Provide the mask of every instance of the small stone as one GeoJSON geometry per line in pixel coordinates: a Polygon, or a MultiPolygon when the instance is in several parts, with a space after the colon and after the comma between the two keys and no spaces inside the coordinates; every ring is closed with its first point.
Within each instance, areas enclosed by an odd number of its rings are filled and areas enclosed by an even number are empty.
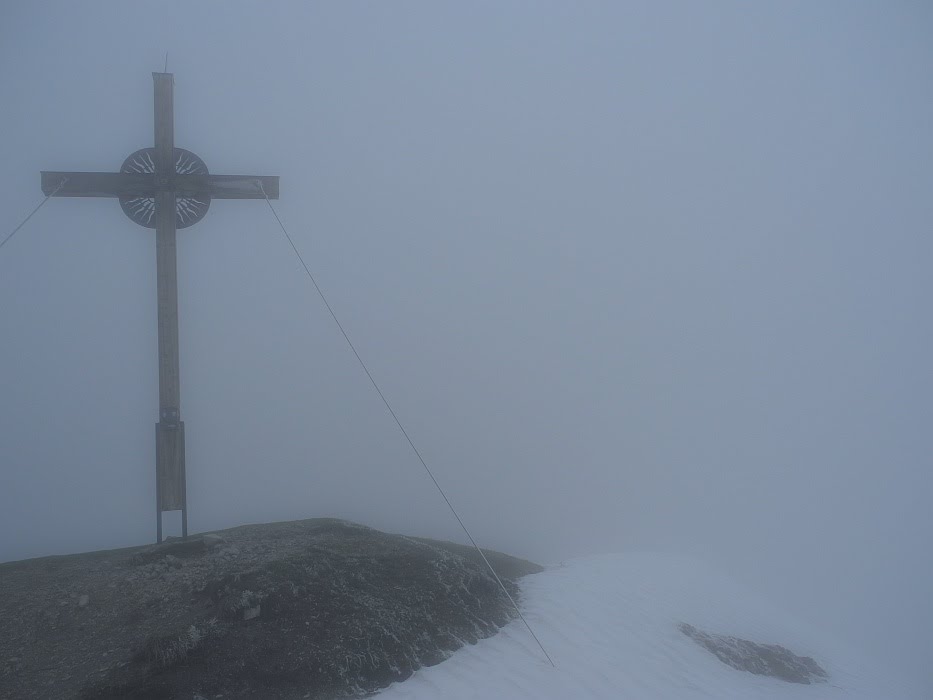
{"type": "Polygon", "coordinates": [[[260,615],[260,610],[261,606],[257,605],[257,606],[243,609],[243,620],[248,620],[256,618],[260,615]]]}
{"type": "Polygon", "coordinates": [[[177,557],[173,555],[165,555],[164,562],[168,568],[180,568],[183,566],[183,562],[177,557]]]}
{"type": "Polygon", "coordinates": [[[207,534],[203,536],[203,540],[204,544],[208,547],[215,547],[220,545],[225,542],[224,538],[219,535],[213,534],[207,534]]]}

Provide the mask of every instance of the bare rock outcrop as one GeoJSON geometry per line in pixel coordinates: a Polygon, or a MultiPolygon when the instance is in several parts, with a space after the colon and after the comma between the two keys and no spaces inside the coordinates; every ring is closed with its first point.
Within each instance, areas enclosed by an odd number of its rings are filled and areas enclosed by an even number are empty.
{"type": "Polygon", "coordinates": [[[689,624],[682,623],[678,626],[684,634],[715,655],[719,660],[735,669],[759,675],[770,676],[784,681],[803,684],[825,682],[828,678],[827,672],[811,657],[799,656],[780,645],[758,643],[735,637],[704,632],[689,624]]]}

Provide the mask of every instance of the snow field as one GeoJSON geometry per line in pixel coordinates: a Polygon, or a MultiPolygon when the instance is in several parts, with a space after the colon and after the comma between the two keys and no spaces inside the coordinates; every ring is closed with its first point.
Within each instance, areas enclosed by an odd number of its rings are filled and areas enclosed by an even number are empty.
{"type": "Polygon", "coordinates": [[[512,623],[495,636],[463,648],[439,665],[422,669],[405,682],[395,684],[379,695],[380,700],[511,700],[521,698],[551,700],[629,698],[635,700],[691,700],[695,698],[807,700],[909,700],[922,698],[901,679],[877,669],[800,622],[793,621],[765,601],[694,559],[667,555],[623,554],[574,560],[521,580],[523,612],[558,667],[552,669],[520,620],[512,623]],[[678,631],[680,621],[707,631],[786,647],[798,655],[811,656],[831,675],[827,683],[800,685],[733,669],[678,631]]]}

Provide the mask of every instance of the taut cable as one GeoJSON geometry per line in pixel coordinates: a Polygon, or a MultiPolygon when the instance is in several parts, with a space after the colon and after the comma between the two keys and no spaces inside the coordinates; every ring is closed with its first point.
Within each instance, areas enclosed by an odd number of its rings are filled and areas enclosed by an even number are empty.
{"type": "Polygon", "coordinates": [[[477,543],[442,488],[401,422],[352,342],[297,248],[277,213],[264,189],[262,182],[257,180],[259,186],[273,215],[316,290],[368,378],[433,483],[462,529],[508,599],[522,621],[552,667],[557,667],[522,613],[519,607],[477,543]]]}
{"type": "Polygon", "coordinates": [[[23,227],[42,206],[62,188],[69,178],[64,178],[55,190],[45,197],[25,219],[8,234],[0,244],[0,249],[23,227]]]}

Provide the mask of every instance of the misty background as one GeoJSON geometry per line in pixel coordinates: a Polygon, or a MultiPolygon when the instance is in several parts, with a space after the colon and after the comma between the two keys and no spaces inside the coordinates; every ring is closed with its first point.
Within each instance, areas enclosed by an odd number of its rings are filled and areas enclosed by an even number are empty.
{"type": "MultiPolygon", "coordinates": [[[[0,234],[5,235],[40,201],[39,170],[117,171],[126,155],[153,142],[152,71],[175,73],[175,143],[202,156],[212,173],[281,175],[280,214],[349,334],[479,543],[547,564],[592,552],[674,550],[705,558],[804,619],[933,682],[928,660],[933,584],[930,456],[933,220],[933,7],[925,2],[449,3],[9,2],[0,5],[0,234]]],[[[195,532],[257,522],[335,515],[390,531],[463,541],[461,533],[333,324],[263,201],[215,201],[203,222],[178,234],[182,417],[186,421],[189,527],[195,532]]],[[[154,428],[157,417],[155,234],[127,220],[115,199],[52,199],[0,252],[0,561],[154,542],[154,428]]],[[[166,514],[166,535],[179,534],[178,517],[166,514]]]]}

